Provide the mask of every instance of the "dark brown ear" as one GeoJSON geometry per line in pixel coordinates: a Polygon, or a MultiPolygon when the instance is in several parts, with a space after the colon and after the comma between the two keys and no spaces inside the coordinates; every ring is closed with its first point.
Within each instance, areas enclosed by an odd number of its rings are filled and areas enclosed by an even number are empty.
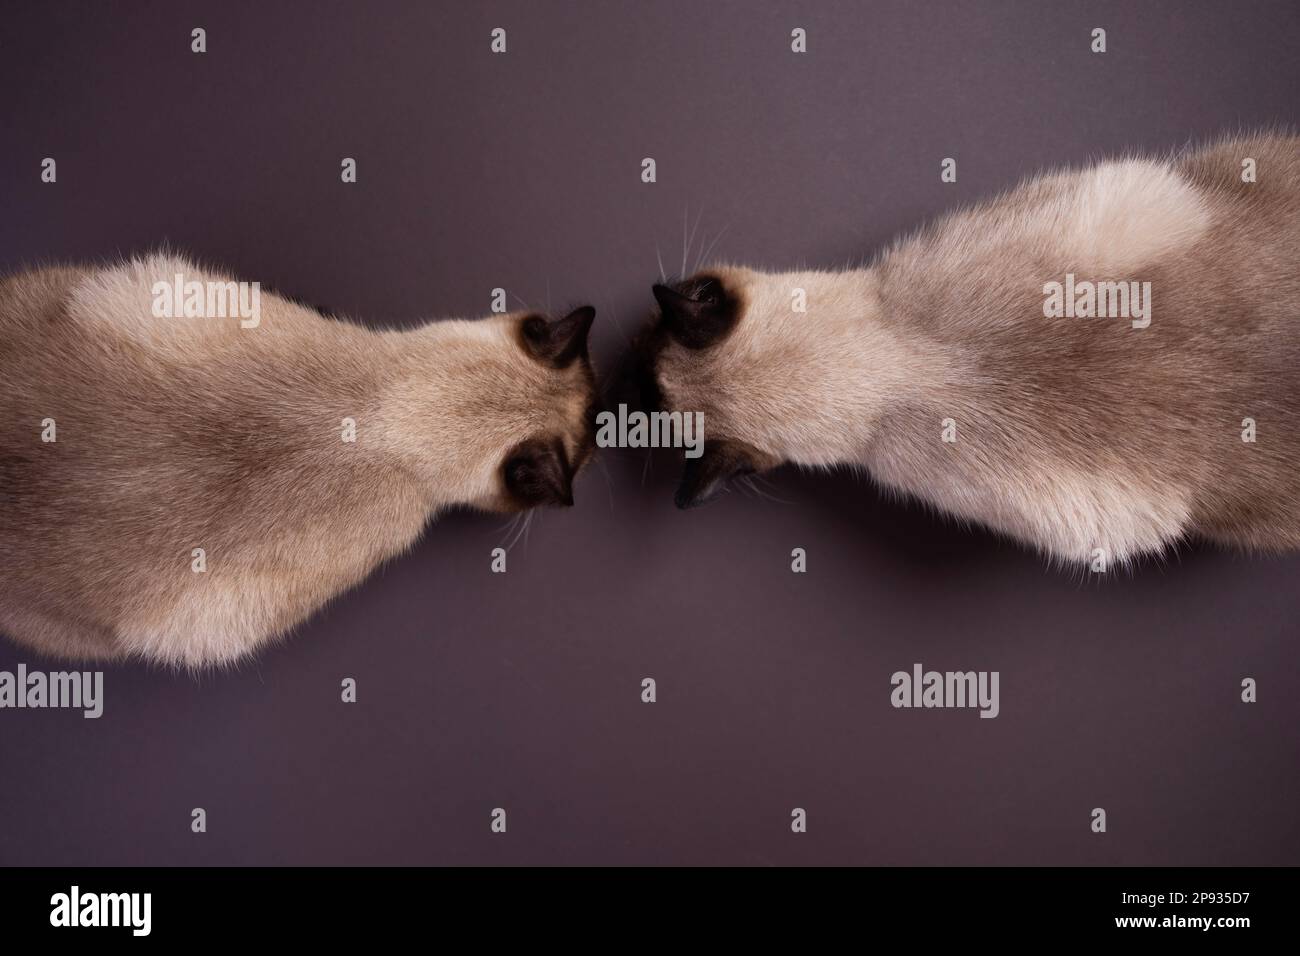
{"type": "Polygon", "coordinates": [[[547,443],[541,439],[520,444],[511,451],[502,466],[503,479],[508,493],[522,506],[526,508],[542,506],[572,506],[574,502],[572,491],[572,476],[560,442],[547,443]]]}
{"type": "Polygon", "coordinates": [[[686,348],[701,349],[717,343],[731,331],[739,314],[738,302],[727,294],[720,280],[707,276],[682,282],[673,287],[656,283],[651,289],[660,307],[663,322],[672,337],[686,348]]]}
{"type": "Polygon", "coordinates": [[[765,456],[744,443],[723,439],[705,440],[701,456],[694,459],[688,457],[675,498],[677,508],[688,509],[706,503],[720,494],[730,479],[764,470],[774,464],[765,456]]]}
{"type": "Polygon", "coordinates": [[[586,359],[588,352],[587,338],[596,313],[594,307],[586,306],[574,310],[563,318],[550,322],[539,316],[528,316],[521,325],[521,336],[525,349],[538,360],[557,368],[564,368],[580,357],[586,359]]]}

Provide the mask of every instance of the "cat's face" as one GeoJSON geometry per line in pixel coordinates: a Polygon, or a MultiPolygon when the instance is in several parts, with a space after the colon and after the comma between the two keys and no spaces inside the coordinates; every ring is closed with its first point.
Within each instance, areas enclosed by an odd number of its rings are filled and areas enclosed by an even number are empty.
{"type": "Polygon", "coordinates": [[[702,412],[705,441],[701,456],[687,459],[675,503],[686,509],[714,498],[732,477],[771,469],[783,461],[807,459],[796,370],[808,367],[810,336],[791,319],[790,301],[772,277],[743,268],[716,268],[671,285],[655,285],[652,289],[660,311],[640,345],[635,367],[643,405],[660,411],[702,412]]]}
{"type": "Polygon", "coordinates": [[[462,400],[470,409],[474,432],[464,444],[478,449],[466,501],[474,507],[497,512],[515,512],[541,506],[573,506],[573,479],[595,451],[594,425],[598,407],[597,389],[586,341],[596,311],[588,305],[554,321],[532,313],[501,316],[474,325],[487,334],[484,352],[467,356],[463,368],[467,383],[461,390],[462,400]]]}

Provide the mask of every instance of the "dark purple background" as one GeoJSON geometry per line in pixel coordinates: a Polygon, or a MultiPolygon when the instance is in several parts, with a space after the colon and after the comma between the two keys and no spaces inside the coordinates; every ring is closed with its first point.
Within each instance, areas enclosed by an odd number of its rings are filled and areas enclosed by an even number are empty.
{"type": "MultiPolygon", "coordinates": [[[[105,715],[0,710],[0,862],[9,864],[434,863],[1298,863],[1300,680],[1296,661],[1299,557],[1261,560],[1198,548],[1102,581],[1050,570],[1033,554],[889,501],[853,479],[779,474],[776,503],[738,495],[688,515],[671,507],[674,460],[621,451],[583,475],[574,511],[539,515],[502,576],[489,573],[489,551],[507,540],[500,518],[461,514],[439,521],[419,547],[238,671],[193,678],[134,665],[107,669],[105,715]],[[1000,670],[1002,715],[891,709],[889,675],[917,661],[938,669],[1000,670]],[[1239,702],[1241,677],[1259,680],[1259,704],[1239,702]],[[339,702],[343,677],[359,680],[359,704],[339,702]],[[506,807],[510,832],[490,835],[489,813],[506,807]],[[190,808],[208,810],[208,833],[190,833],[190,808]],[[789,832],[794,806],[808,809],[809,833],[789,832]],[[1089,811],[1108,810],[1109,833],[1091,834],[1089,811]],[[794,546],[809,551],[808,574],[789,571],[794,546]],[[658,680],[658,703],[640,703],[642,677],[658,680]]],[[[0,47],[0,267],[141,251],[163,241],[293,295],[385,326],[487,311],[495,285],[533,308],[595,302],[597,359],[608,369],[649,308],[657,245],[672,272],[681,266],[684,216],[723,257],[770,267],[843,264],[954,205],[999,191],[1037,170],[1134,148],[1162,150],[1240,127],[1297,121],[1297,3],[1130,3],[428,3],[36,3],[5,11],[0,47]],[[341,157],[359,159],[359,184],[339,183],[341,157]],[[208,54],[189,53],[191,27],[208,29],[208,54]],[[509,53],[489,53],[489,30],[508,29],[509,53]],[[939,162],[956,156],[960,182],[941,185],[939,162]],[[58,184],[38,182],[42,157],[58,159],[58,184]],[[808,29],[809,53],[789,52],[792,27],[808,29]],[[1109,53],[1089,52],[1092,27],[1108,29],[1109,53]],[[658,184],[639,182],[644,156],[658,159],[658,184]]],[[[59,667],[0,640],[0,666],[59,667]]]]}

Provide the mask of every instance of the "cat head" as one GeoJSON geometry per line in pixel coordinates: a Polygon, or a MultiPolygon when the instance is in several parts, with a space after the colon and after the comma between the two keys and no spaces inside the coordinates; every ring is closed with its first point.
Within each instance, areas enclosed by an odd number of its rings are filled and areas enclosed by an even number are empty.
{"type": "Polygon", "coordinates": [[[682,508],[692,507],[714,498],[734,477],[768,470],[786,462],[813,467],[852,459],[857,439],[839,426],[874,386],[858,383],[861,323],[852,320],[868,308],[868,297],[854,274],[807,272],[773,274],[730,266],[714,268],[673,284],[656,284],[651,288],[659,310],[639,342],[631,366],[643,408],[703,413],[704,447],[699,458],[687,458],[675,501],[682,508]]]}
{"type": "Polygon", "coordinates": [[[595,378],[588,354],[588,334],[596,313],[592,306],[583,306],[552,322],[534,313],[519,318],[516,331],[519,346],[531,365],[530,373],[542,372],[537,384],[537,399],[545,407],[543,413],[525,416],[538,422],[532,433],[506,451],[499,468],[502,510],[520,510],[540,506],[573,506],[572,478],[589,460],[595,448],[594,424],[599,408],[595,378]]]}
{"type": "Polygon", "coordinates": [[[598,395],[587,342],[596,309],[586,305],[555,319],[534,313],[498,315],[475,321],[437,322],[419,331],[428,345],[411,360],[417,364],[401,389],[405,435],[419,436],[415,442],[406,442],[417,459],[420,472],[443,500],[494,512],[517,512],[538,506],[573,506],[573,479],[593,454],[598,395]]]}

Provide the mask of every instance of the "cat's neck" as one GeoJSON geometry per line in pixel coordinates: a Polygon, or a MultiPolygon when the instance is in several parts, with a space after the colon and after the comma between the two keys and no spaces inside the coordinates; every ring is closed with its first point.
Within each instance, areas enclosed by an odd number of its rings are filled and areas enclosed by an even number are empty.
{"type": "Polygon", "coordinates": [[[442,321],[408,331],[384,333],[380,354],[384,366],[370,413],[377,448],[422,487],[433,508],[467,503],[482,482],[482,462],[499,454],[491,418],[490,367],[495,346],[491,337],[494,330],[486,322],[442,321]]]}
{"type": "MultiPolygon", "coordinates": [[[[799,345],[807,382],[796,410],[809,424],[801,432],[807,439],[794,449],[793,460],[804,465],[871,465],[883,430],[915,416],[918,407],[931,407],[941,395],[951,394],[965,377],[962,359],[951,348],[927,336],[905,317],[887,313],[876,268],[837,273],[792,274],[789,281],[809,287],[809,326],[803,336],[815,345],[799,345]]],[[[933,436],[916,434],[915,441],[928,441],[933,436]]]]}

